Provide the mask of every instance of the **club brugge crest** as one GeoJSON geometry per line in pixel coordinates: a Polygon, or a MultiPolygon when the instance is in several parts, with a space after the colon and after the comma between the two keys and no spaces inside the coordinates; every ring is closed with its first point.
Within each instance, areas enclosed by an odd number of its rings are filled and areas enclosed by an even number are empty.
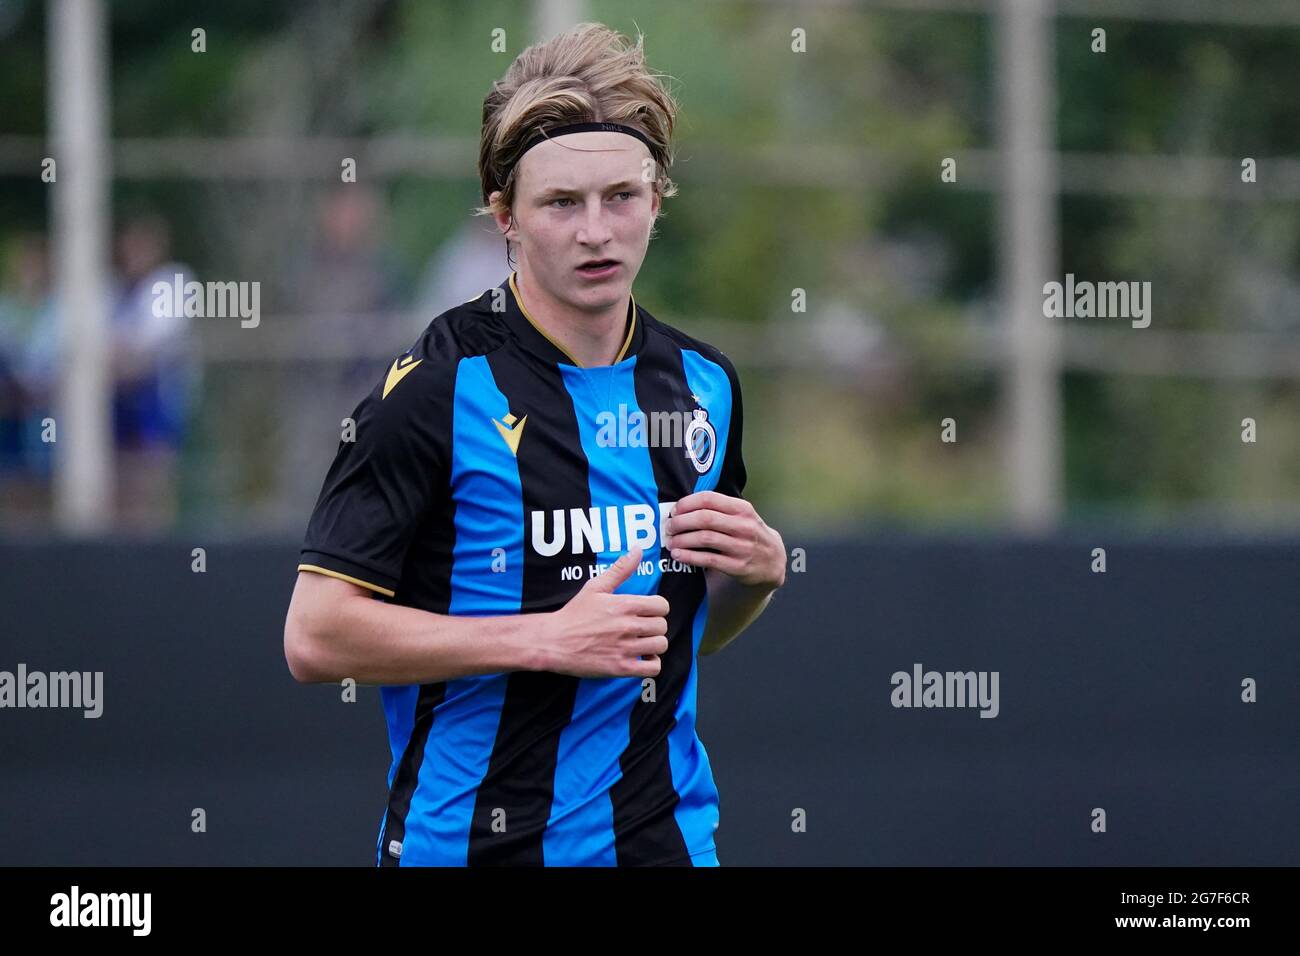
{"type": "Polygon", "coordinates": [[[707,411],[698,407],[694,412],[694,417],[685,430],[684,439],[688,456],[697,471],[702,474],[708,472],[712,464],[716,450],[716,435],[713,425],[707,420],[707,411]]]}

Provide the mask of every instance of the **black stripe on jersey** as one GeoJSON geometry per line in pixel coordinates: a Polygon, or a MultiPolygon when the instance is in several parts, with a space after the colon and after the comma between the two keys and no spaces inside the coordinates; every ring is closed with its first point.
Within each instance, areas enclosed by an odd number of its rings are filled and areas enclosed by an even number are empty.
{"type": "MultiPolygon", "coordinates": [[[[499,724],[487,770],[479,786],[470,830],[468,861],[470,865],[543,865],[543,833],[550,816],[561,733],[570,721],[581,679],[550,672],[517,671],[509,674],[499,724]],[[494,814],[504,811],[504,832],[493,832],[494,814]]],[[[587,460],[582,447],[576,413],[559,367],[527,353],[502,348],[487,358],[497,385],[517,417],[528,416],[528,425],[516,452],[524,509],[519,519],[526,535],[520,613],[548,612],[560,608],[581,588],[583,581],[562,582],[560,570],[574,561],[567,548],[551,557],[540,556],[529,544],[531,511],[591,507],[587,460]]]]}
{"type": "MultiPolygon", "coordinates": [[[[618,865],[690,865],[688,849],[673,814],[679,799],[672,782],[667,736],[675,723],[674,713],[693,662],[691,625],[693,614],[684,610],[697,608],[705,586],[703,570],[692,573],[663,573],[660,578],[658,593],[669,601],[668,650],[661,658],[661,671],[656,680],[656,700],[652,703],[638,701],[631,711],[628,746],[620,758],[622,777],[610,788],[618,865]]],[[[653,334],[636,361],[635,386],[638,405],[643,414],[668,410],[688,412],[693,408],[680,350],[663,335],[653,334]]],[[[680,446],[661,445],[649,447],[651,461],[661,500],[676,500],[692,491],[698,474],[680,446]]]]}

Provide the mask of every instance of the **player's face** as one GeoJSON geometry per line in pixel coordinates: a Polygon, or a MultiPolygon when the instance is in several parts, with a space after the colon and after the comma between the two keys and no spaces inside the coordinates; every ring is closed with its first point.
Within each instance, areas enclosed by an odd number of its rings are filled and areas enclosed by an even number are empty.
{"type": "Polygon", "coordinates": [[[625,302],[647,251],[650,232],[661,201],[653,186],[655,169],[648,147],[631,136],[614,132],[595,131],[570,134],[535,146],[526,153],[518,166],[513,228],[507,229],[509,218],[499,224],[518,246],[520,270],[557,300],[584,311],[598,311],[625,302]],[[592,259],[612,262],[602,268],[584,268],[592,259]]]}

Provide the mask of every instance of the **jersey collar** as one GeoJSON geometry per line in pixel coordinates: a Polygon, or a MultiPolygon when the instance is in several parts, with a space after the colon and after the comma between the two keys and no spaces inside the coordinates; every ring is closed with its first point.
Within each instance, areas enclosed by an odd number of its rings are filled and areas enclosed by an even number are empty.
{"type": "MultiPolygon", "coordinates": [[[[513,272],[499,287],[505,291],[505,321],[515,336],[524,347],[550,362],[584,367],[544,330],[528,312],[523,304],[516,281],[517,272],[513,272]]],[[[644,340],[643,322],[638,318],[634,295],[630,294],[625,336],[614,365],[638,353],[644,340]]]]}

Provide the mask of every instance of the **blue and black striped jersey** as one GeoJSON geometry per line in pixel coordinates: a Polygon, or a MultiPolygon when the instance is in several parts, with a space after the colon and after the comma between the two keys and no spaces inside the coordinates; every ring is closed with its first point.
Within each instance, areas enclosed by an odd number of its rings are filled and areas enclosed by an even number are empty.
{"type": "Polygon", "coordinates": [[[513,273],[499,286],[437,317],[354,410],[355,440],[341,442],[308,524],[299,568],[344,578],[399,604],[442,614],[495,615],[557,611],[591,578],[633,546],[643,548],[643,563],[617,592],[662,595],[669,601],[668,646],[657,678],[581,678],[548,672],[518,671],[381,689],[390,742],[389,797],[376,846],[378,865],[715,865],[719,801],[707,753],[696,731],[697,655],[709,611],[704,571],[675,561],[660,546],[660,524],[678,498],[705,489],[739,497],[747,480],[741,452],[742,396],[735,369],[724,353],[655,319],[630,296],[626,338],[613,366],[581,367],[526,314],[513,273]]]}

